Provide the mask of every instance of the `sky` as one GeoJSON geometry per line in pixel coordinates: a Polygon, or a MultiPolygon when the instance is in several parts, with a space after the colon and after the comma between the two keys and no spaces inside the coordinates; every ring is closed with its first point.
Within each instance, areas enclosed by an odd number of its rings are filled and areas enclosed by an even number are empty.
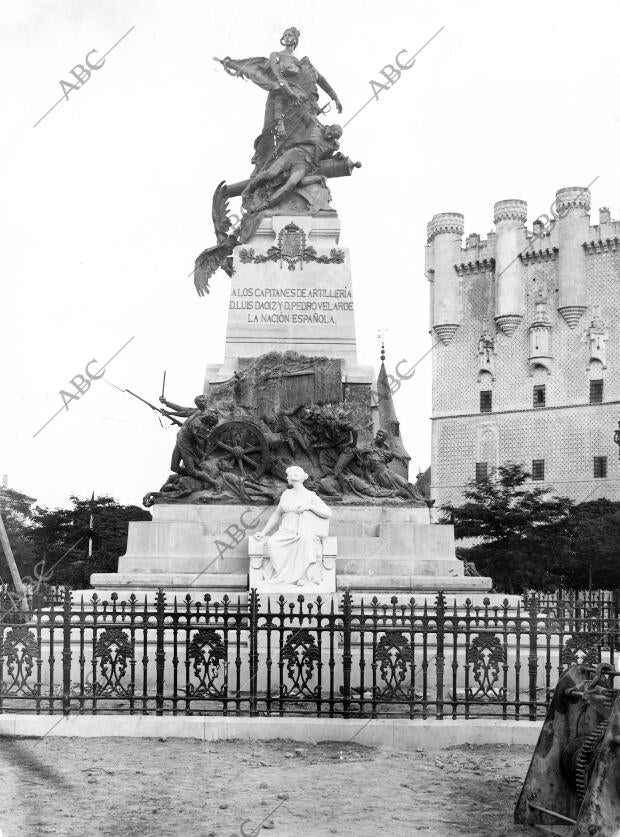
{"type": "MultiPolygon", "coordinates": [[[[423,274],[426,224],[436,212],[457,211],[465,214],[465,234],[490,232],[496,200],[522,198],[529,204],[528,224],[548,210],[558,188],[592,182],[592,214],[606,204],[618,218],[620,117],[617,36],[620,6],[608,0],[591,7],[576,1],[343,2],[147,0],[5,0],[0,5],[0,81],[2,98],[0,236],[2,250],[0,388],[0,474],[8,474],[8,484],[49,507],[65,504],[70,495],[110,494],[123,503],[137,503],[166,479],[175,430],[161,427],[154,412],[123,391],[129,389],[156,403],[165,369],[169,399],[187,405],[202,388],[205,365],[222,361],[230,279],[220,271],[211,281],[212,294],[199,299],[190,276],[196,255],[215,241],[211,220],[211,194],[219,181],[235,182],[249,176],[253,140],[261,128],[266,94],[253,84],[228,76],[212,57],[266,56],[277,48],[284,27],[301,29],[298,56],[308,55],[343,102],[341,151],[363,164],[351,177],[329,182],[342,227],[341,244],[351,250],[359,361],[379,367],[378,330],[385,329],[388,372],[403,358],[412,364],[429,349],[428,282],[423,274]],[[432,38],[410,69],[374,97],[370,80],[386,82],[380,71],[403,49],[410,57],[432,38]],[[95,62],[106,61],[74,90],[59,81],[76,84],[71,68],[95,62]],[[79,398],[67,399],[77,375],[91,383],[79,398]]],[[[394,397],[414,473],[430,464],[431,360],[429,355],[394,397]]]]}

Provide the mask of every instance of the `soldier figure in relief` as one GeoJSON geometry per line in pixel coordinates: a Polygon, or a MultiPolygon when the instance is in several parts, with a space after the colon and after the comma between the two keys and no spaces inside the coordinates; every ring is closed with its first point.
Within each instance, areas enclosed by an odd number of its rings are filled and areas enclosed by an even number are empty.
{"type": "Polygon", "coordinates": [[[183,476],[187,475],[201,477],[206,476],[197,468],[197,464],[202,459],[209,436],[209,431],[219,422],[219,415],[214,411],[207,409],[207,399],[205,395],[200,395],[195,398],[195,408],[183,407],[167,400],[162,395],[159,400],[169,408],[168,414],[186,419],[177,434],[176,441],[171,460],[171,471],[183,476]]]}

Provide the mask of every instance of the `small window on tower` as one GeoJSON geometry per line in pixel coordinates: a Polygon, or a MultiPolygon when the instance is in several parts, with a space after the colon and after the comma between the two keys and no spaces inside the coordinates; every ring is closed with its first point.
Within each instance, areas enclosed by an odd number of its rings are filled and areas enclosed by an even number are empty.
{"type": "Polygon", "coordinates": [[[590,404],[601,404],[603,401],[603,379],[591,379],[590,382],[590,404]]]}
{"type": "Polygon", "coordinates": [[[594,458],[594,478],[607,478],[607,456],[598,456],[594,458]]]}
{"type": "Polygon", "coordinates": [[[544,459],[538,459],[532,461],[532,479],[537,481],[541,481],[545,479],[545,464],[544,459]]]}
{"type": "Polygon", "coordinates": [[[546,401],[546,389],[545,385],[535,385],[533,389],[533,407],[536,408],[545,407],[546,401]]]}
{"type": "Polygon", "coordinates": [[[488,475],[488,462],[476,462],[476,482],[480,482],[486,479],[488,475]]]}
{"type": "Polygon", "coordinates": [[[492,412],[492,390],[480,390],[480,412],[492,412]]]}

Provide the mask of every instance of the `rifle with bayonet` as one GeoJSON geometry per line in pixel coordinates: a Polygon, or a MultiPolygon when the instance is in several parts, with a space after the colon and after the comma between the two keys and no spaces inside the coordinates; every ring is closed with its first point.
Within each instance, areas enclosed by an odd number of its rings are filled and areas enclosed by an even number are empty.
{"type": "Polygon", "coordinates": [[[162,409],[157,407],[145,399],[128,389],[125,389],[125,391],[137,399],[141,401],[151,408],[151,409],[167,418],[173,425],[182,426],[183,423],[171,415],[166,411],[162,409]]]}

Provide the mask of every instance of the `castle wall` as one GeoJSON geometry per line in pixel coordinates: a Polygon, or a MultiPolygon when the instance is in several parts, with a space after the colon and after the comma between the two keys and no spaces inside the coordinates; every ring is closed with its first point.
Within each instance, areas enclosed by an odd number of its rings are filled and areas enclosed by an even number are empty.
{"type": "MultiPolygon", "coordinates": [[[[476,463],[487,463],[488,469],[509,461],[522,463],[532,471],[532,460],[544,460],[544,479],[538,482],[578,501],[603,497],[620,500],[620,469],[614,435],[620,414],[620,224],[602,209],[600,225],[589,226],[589,192],[574,188],[559,190],[556,203],[559,218],[548,233],[534,238],[516,219],[506,222],[507,209],[526,205],[520,201],[502,201],[496,204],[496,231],[485,242],[470,234],[453,267],[453,310],[460,310],[460,320],[449,342],[438,341],[433,354],[433,391],[432,494],[438,504],[461,501],[464,485],[476,476],[476,463]],[[590,380],[603,380],[603,404],[590,404],[590,380]],[[606,457],[607,476],[594,478],[594,457],[606,457]],[[506,270],[507,251],[521,235],[523,243],[510,267],[506,270]],[[534,387],[545,386],[545,407],[534,407],[534,387]],[[481,412],[480,391],[492,392],[491,412],[481,412]],[[503,243],[501,239],[507,226],[512,238],[503,243]]],[[[427,258],[427,277],[435,283],[432,240],[427,258]]]]}

